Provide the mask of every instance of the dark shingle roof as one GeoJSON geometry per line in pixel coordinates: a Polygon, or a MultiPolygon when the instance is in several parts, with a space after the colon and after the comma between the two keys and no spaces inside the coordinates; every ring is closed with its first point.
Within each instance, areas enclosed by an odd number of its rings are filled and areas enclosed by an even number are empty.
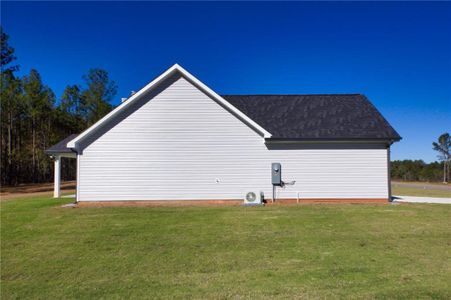
{"type": "Polygon", "coordinates": [[[397,140],[402,139],[399,135],[365,96],[360,94],[332,94],[328,95],[224,95],[225,99],[273,135],[272,138],[279,139],[383,139],[397,140]]]}
{"type": "Polygon", "coordinates": [[[56,144],[45,150],[45,153],[49,154],[62,153],[71,153],[74,151],[71,149],[66,147],[67,143],[71,140],[78,136],[78,134],[72,134],[62,140],[56,144]]]}
{"type": "MultiPolygon", "coordinates": [[[[271,133],[273,139],[326,140],[374,139],[393,140],[401,140],[400,136],[366,97],[360,94],[331,94],[329,95],[227,95],[221,96],[266,130],[271,133]]],[[[79,134],[72,134],[44,151],[48,154],[63,153],[69,153],[74,152],[66,146],[69,141],[75,138],[79,134]]]]}

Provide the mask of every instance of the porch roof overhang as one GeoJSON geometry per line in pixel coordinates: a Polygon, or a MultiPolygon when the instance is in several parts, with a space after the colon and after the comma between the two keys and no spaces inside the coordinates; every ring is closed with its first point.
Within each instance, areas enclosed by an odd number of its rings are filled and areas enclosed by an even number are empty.
{"type": "Polygon", "coordinates": [[[67,147],[67,143],[71,140],[78,136],[78,134],[72,134],[67,137],[44,151],[47,155],[51,156],[54,162],[54,198],[59,198],[61,195],[61,157],[72,158],[77,158],[77,153],[72,149],[67,147]]]}
{"type": "Polygon", "coordinates": [[[76,156],[76,152],[72,149],[67,147],[67,143],[79,135],[77,134],[72,134],[60,141],[56,144],[50,147],[44,151],[47,155],[51,156],[55,156],[68,157],[75,158],[76,156]]]}

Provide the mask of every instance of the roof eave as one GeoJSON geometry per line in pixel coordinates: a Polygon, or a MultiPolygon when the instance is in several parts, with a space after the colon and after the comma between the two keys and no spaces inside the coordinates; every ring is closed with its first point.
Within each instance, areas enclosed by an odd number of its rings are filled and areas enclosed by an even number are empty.
{"type": "Polygon", "coordinates": [[[53,150],[47,149],[49,150],[44,150],[44,153],[47,154],[51,154],[66,153],[76,153],[75,151],[71,149],[67,150],[53,150]]]}
{"type": "Polygon", "coordinates": [[[403,137],[396,137],[390,138],[392,137],[382,138],[283,138],[274,137],[270,138],[265,138],[265,142],[279,142],[302,143],[309,143],[316,142],[314,143],[320,142],[324,143],[339,142],[351,142],[355,143],[368,142],[378,143],[382,142],[386,142],[391,144],[394,142],[400,141],[403,137]]]}

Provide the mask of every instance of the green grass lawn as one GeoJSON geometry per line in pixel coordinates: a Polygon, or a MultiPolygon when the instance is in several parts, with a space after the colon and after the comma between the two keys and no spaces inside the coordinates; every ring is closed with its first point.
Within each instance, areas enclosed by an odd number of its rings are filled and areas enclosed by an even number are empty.
{"type": "Polygon", "coordinates": [[[432,189],[428,188],[424,189],[412,187],[398,186],[392,186],[392,194],[395,195],[411,196],[426,197],[451,198],[451,192],[446,190],[442,190],[432,189]]]}
{"type": "Polygon", "coordinates": [[[65,201],[46,198],[36,198],[1,202],[1,299],[134,298],[198,298],[207,299],[246,298],[250,299],[275,298],[293,299],[298,298],[451,298],[451,205],[312,205],[257,207],[133,207],[67,209],[59,206],[65,201]]]}

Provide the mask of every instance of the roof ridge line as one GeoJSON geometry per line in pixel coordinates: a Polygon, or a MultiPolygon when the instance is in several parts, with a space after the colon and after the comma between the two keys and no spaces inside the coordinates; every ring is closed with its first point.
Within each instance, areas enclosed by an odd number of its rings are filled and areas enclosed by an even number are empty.
{"type": "Polygon", "coordinates": [[[336,93],[326,94],[322,93],[324,94],[221,94],[221,96],[242,96],[240,97],[249,96],[337,96],[356,95],[365,96],[364,94],[360,93],[336,93]]]}

